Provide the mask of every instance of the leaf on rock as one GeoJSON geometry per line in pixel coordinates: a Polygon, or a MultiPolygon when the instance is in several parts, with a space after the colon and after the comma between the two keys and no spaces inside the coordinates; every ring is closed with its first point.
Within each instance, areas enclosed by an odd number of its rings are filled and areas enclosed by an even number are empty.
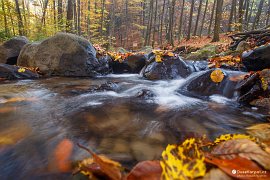
{"type": "Polygon", "coordinates": [[[119,180],[123,177],[122,176],[121,170],[123,169],[120,163],[113,161],[108,158],[104,156],[97,155],[89,149],[83,146],[78,144],[79,147],[85,150],[91,154],[93,159],[91,162],[91,160],[86,163],[79,165],[79,171],[80,171],[85,174],[89,174],[88,175],[99,171],[100,172],[101,172],[108,177],[113,180],[119,180]]]}
{"type": "Polygon", "coordinates": [[[162,160],[160,164],[162,168],[162,178],[167,180],[174,179],[193,179],[199,177],[201,177],[205,175],[206,169],[204,162],[204,157],[203,153],[199,150],[199,143],[193,138],[185,140],[180,146],[174,145],[168,145],[165,151],[163,151],[162,156],[162,160]]]}
{"type": "Polygon", "coordinates": [[[270,154],[264,151],[259,145],[252,141],[248,139],[233,139],[221,143],[212,149],[211,154],[219,157],[223,159],[231,159],[235,158],[239,156],[247,159],[256,161],[259,164],[265,168],[265,169],[270,170],[270,154]]]}
{"type": "Polygon", "coordinates": [[[26,69],[24,68],[19,68],[18,71],[20,73],[22,73],[26,71],[26,69]]]}
{"type": "Polygon", "coordinates": [[[127,176],[127,180],[160,180],[162,171],[159,161],[144,161],[139,163],[138,163],[127,176]]]}
{"type": "Polygon", "coordinates": [[[223,81],[224,77],[224,73],[221,71],[223,70],[217,69],[213,71],[210,76],[212,81],[216,83],[219,83],[223,81]]]}

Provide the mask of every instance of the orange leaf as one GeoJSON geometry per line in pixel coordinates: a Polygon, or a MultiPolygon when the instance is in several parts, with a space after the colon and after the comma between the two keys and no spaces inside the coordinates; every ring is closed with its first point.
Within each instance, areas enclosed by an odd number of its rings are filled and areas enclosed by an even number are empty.
{"type": "Polygon", "coordinates": [[[120,171],[121,166],[120,164],[111,160],[107,158],[103,157],[102,158],[97,155],[93,152],[87,148],[79,144],[78,145],[79,147],[86,150],[88,152],[92,155],[94,162],[98,165],[99,165],[101,171],[109,177],[110,179],[115,180],[119,180],[122,178],[121,169],[120,171]]]}
{"type": "Polygon", "coordinates": [[[224,73],[221,71],[223,70],[217,69],[213,71],[210,76],[212,81],[216,83],[219,83],[223,81],[224,77],[224,73]]]}
{"type": "Polygon", "coordinates": [[[67,172],[71,170],[71,166],[70,157],[72,153],[73,149],[73,142],[68,139],[64,139],[59,143],[54,151],[54,157],[56,161],[55,164],[56,162],[57,169],[61,172],[67,172]]]}
{"type": "Polygon", "coordinates": [[[250,179],[254,180],[255,179],[263,179],[270,178],[270,175],[268,171],[265,171],[262,169],[254,162],[245,158],[239,157],[241,156],[236,156],[236,158],[232,159],[220,159],[215,157],[215,156],[208,153],[206,153],[205,156],[205,162],[215,165],[218,167],[227,174],[235,178],[248,180],[250,179]],[[237,173],[240,171],[242,172],[245,171],[263,171],[267,173],[265,174],[257,174],[260,175],[266,175],[262,178],[261,178],[255,174],[253,177],[252,174],[247,174],[245,175],[237,173]],[[236,170],[236,172],[234,171],[232,170],[236,170]]]}
{"type": "Polygon", "coordinates": [[[127,176],[127,180],[160,180],[162,171],[159,161],[144,161],[139,163],[138,163],[127,176]]]}

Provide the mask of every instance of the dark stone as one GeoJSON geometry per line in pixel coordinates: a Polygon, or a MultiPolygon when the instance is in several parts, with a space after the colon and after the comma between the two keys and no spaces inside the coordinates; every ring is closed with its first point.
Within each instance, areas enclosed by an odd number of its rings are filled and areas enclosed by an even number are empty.
{"type": "Polygon", "coordinates": [[[163,62],[159,63],[158,63],[155,61],[150,62],[143,70],[142,73],[144,77],[150,80],[172,79],[182,77],[184,78],[188,76],[192,73],[192,71],[188,64],[178,57],[166,57],[163,62]]]}
{"type": "Polygon", "coordinates": [[[257,48],[253,50],[247,51],[249,52],[244,52],[242,55],[242,61],[244,65],[248,71],[259,71],[268,68],[270,68],[270,45],[266,45],[257,48]]]}
{"type": "Polygon", "coordinates": [[[72,34],[66,33],[57,33],[56,35],[45,40],[40,42],[25,45],[22,50],[18,59],[18,65],[28,67],[39,67],[40,71],[47,75],[66,76],[71,76],[92,77],[98,75],[105,74],[108,67],[104,61],[100,62],[96,57],[96,52],[94,48],[90,42],[83,38],[72,34]]]}
{"type": "Polygon", "coordinates": [[[94,91],[117,91],[119,89],[119,85],[117,83],[113,82],[109,82],[111,81],[107,82],[98,86],[99,87],[95,87],[94,89],[91,90],[94,91]]]}
{"type": "Polygon", "coordinates": [[[25,72],[18,72],[19,67],[17,66],[10,65],[6,64],[0,64],[0,78],[2,78],[8,80],[25,79],[34,79],[39,77],[39,75],[38,74],[26,69],[25,72]]]}
{"type": "Polygon", "coordinates": [[[196,72],[208,70],[209,69],[208,66],[208,62],[206,61],[185,61],[189,66],[192,72],[196,72]]]}
{"type": "Polygon", "coordinates": [[[28,39],[26,37],[22,36],[17,36],[19,37],[15,37],[3,43],[0,47],[0,63],[4,63],[12,65],[16,65],[17,63],[17,59],[19,55],[21,50],[25,44],[29,43],[28,39]]]}
{"type": "Polygon", "coordinates": [[[117,74],[128,73],[139,73],[145,65],[147,60],[146,56],[145,55],[137,54],[128,57],[122,62],[121,63],[117,61],[112,61],[111,59],[110,65],[112,69],[113,73],[117,74]]]}
{"type": "Polygon", "coordinates": [[[222,95],[228,98],[232,98],[234,96],[235,88],[238,82],[237,82],[230,80],[230,76],[235,76],[243,73],[239,72],[233,72],[223,71],[225,75],[223,81],[219,83],[216,83],[212,81],[210,76],[211,74],[214,70],[208,70],[208,71],[200,73],[199,75],[194,77],[187,81],[187,83],[183,86],[181,88],[178,92],[189,96],[200,98],[203,98],[216,94],[222,95]]]}

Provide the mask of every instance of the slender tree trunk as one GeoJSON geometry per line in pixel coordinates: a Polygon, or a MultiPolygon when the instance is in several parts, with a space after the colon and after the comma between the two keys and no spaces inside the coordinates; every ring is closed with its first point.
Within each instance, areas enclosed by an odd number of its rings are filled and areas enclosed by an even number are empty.
{"type": "Polygon", "coordinates": [[[28,28],[27,24],[28,26],[26,14],[25,0],[22,0],[22,6],[23,8],[22,13],[24,28],[24,34],[27,35],[28,33],[28,28]]]}
{"type": "Polygon", "coordinates": [[[200,33],[199,35],[201,38],[202,34],[202,33],[204,26],[205,19],[208,6],[208,4],[209,0],[206,0],[206,3],[204,12],[202,20],[201,28],[200,29],[200,33]]]}
{"type": "Polygon", "coordinates": [[[2,5],[2,8],[4,19],[5,35],[8,36],[9,36],[9,31],[7,23],[7,20],[5,8],[4,0],[1,1],[2,5]]]}
{"type": "Polygon", "coordinates": [[[184,12],[185,0],[182,0],[181,11],[179,20],[178,33],[178,41],[180,42],[182,34],[182,27],[183,21],[183,17],[184,13],[183,15],[184,12]]]}
{"type": "Polygon", "coordinates": [[[173,27],[174,17],[174,11],[175,11],[174,7],[175,7],[176,0],[172,0],[170,8],[169,23],[168,36],[169,42],[173,47],[174,43],[173,33],[174,25],[173,27]]]}
{"type": "Polygon", "coordinates": [[[253,9],[254,5],[254,1],[256,0],[253,0],[251,6],[248,17],[247,24],[247,31],[249,29],[249,25],[251,20],[253,9]]]}
{"type": "Polygon", "coordinates": [[[243,31],[243,16],[244,12],[243,8],[244,0],[239,0],[239,4],[238,15],[238,25],[239,23],[238,29],[239,31],[243,31]]]}
{"type": "Polygon", "coordinates": [[[164,24],[163,26],[164,18],[165,8],[166,4],[166,0],[164,0],[163,3],[161,16],[160,21],[161,21],[160,24],[160,34],[159,32],[160,45],[164,44],[163,43],[163,28],[164,24]]]}
{"type": "Polygon", "coordinates": [[[246,26],[248,21],[248,16],[250,5],[250,0],[246,0],[245,13],[245,17],[244,20],[246,26]]]}
{"type": "MultiPolygon", "coordinates": [[[[90,23],[90,16],[91,4],[91,0],[88,0],[87,9],[87,34],[89,39],[90,37],[90,26],[91,28],[90,23]]],[[[114,0],[113,0],[113,4],[114,4],[114,0]]]]}
{"type": "Polygon", "coordinates": [[[100,25],[100,32],[101,36],[105,35],[103,34],[104,22],[104,18],[105,4],[105,0],[102,0],[101,16],[100,25]]]}
{"type": "Polygon", "coordinates": [[[7,7],[8,13],[8,15],[11,22],[12,28],[12,33],[14,37],[16,34],[14,24],[13,14],[12,16],[11,12],[10,8],[11,10],[11,8],[9,4],[8,5],[8,9],[7,7]]]}
{"type": "Polygon", "coordinates": [[[111,9],[110,25],[109,32],[109,46],[111,47],[113,43],[112,40],[114,34],[115,28],[115,12],[116,4],[116,0],[112,0],[111,9]]]}
{"type": "Polygon", "coordinates": [[[214,34],[212,42],[216,42],[219,41],[220,23],[221,25],[222,12],[223,0],[217,0],[216,13],[215,19],[214,34]]]}
{"type": "Polygon", "coordinates": [[[189,40],[191,37],[191,30],[192,24],[193,12],[195,0],[192,0],[191,3],[190,15],[189,20],[188,32],[187,36],[187,40],[189,40]]]}
{"type": "Polygon", "coordinates": [[[61,31],[63,28],[63,4],[62,0],[58,0],[58,7],[57,5],[58,11],[58,27],[61,31]]]}
{"type": "Polygon", "coordinates": [[[44,27],[45,25],[45,18],[48,4],[48,0],[45,0],[43,10],[41,21],[41,23],[44,27]]]}
{"type": "Polygon", "coordinates": [[[155,3],[155,9],[154,24],[153,32],[152,43],[152,47],[154,47],[155,41],[156,27],[157,16],[158,6],[158,0],[156,0],[155,3]]]}
{"type": "Polygon", "coordinates": [[[53,14],[54,26],[54,30],[57,31],[57,24],[56,11],[56,2],[57,1],[53,0],[53,14]]]}
{"type": "Polygon", "coordinates": [[[18,19],[18,23],[19,35],[22,35],[20,36],[24,35],[24,28],[21,14],[18,0],[15,0],[16,10],[18,19]]]}
{"type": "Polygon", "coordinates": [[[214,0],[214,4],[213,5],[211,14],[210,21],[208,29],[208,35],[209,37],[211,33],[211,29],[212,25],[215,12],[216,6],[217,1],[220,1],[218,0],[214,0]]]}
{"type": "Polygon", "coordinates": [[[257,13],[252,26],[252,30],[255,30],[253,29],[257,28],[260,18],[261,14],[263,8],[264,0],[260,0],[260,3],[259,4],[257,13]]]}
{"type": "Polygon", "coordinates": [[[196,36],[197,35],[197,31],[200,18],[201,13],[202,5],[203,0],[200,0],[198,11],[196,22],[195,27],[193,34],[193,36],[196,36]]]}
{"type": "Polygon", "coordinates": [[[73,4],[72,0],[68,0],[67,9],[67,15],[66,30],[68,32],[72,32],[73,22],[73,4]]]}
{"type": "Polygon", "coordinates": [[[270,0],[268,0],[268,8],[267,13],[266,26],[269,25],[270,13],[270,0]]]}
{"type": "Polygon", "coordinates": [[[81,0],[77,0],[77,29],[78,35],[81,35],[81,0]]]}
{"type": "Polygon", "coordinates": [[[228,30],[226,31],[231,32],[232,30],[233,18],[235,6],[236,6],[236,0],[232,0],[231,8],[230,13],[229,19],[228,30]]]}
{"type": "Polygon", "coordinates": [[[150,7],[148,17],[148,23],[145,39],[145,46],[150,44],[151,29],[152,27],[153,15],[152,17],[153,11],[153,6],[154,0],[150,0],[150,7]]]}

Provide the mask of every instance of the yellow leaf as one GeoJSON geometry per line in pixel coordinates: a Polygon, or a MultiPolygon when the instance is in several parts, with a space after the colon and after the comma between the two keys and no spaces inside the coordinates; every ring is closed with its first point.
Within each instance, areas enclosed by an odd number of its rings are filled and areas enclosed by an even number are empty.
{"type": "Polygon", "coordinates": [[[156,55],[155,59],[157,63],[159,63],[163,62],[161,56],[160,55],[156,55]]]}
{"type": "Polygon", "coordinates": [[[22,73],[26,71],[24,68],[19,68],[18,71],[20,73],[22,73]]]}
{"type": "Polygon", "coordinates": [[[212,81],[216,83],[219,83],[223,81],[224,77],[224,72],[223,74],[222,70],[218,69],[216,70],[215,70],[212,72],[210,76],[212,81]]]}
{"type": "Polygon", "coordinates": [[[170,52],[166,52],[168,53],[165,55],[172,57],[174,56],[174,53],[170,52]]]}
{"type": "Polygon", "coordinates": [[[162,178],[166,180],[175,179],[193,179],[204,176],[206,172],[206,167],[204,163],[205,158],[203,154],[199,149],[199,145],[197,141],[193,138],[192,138],[185,140],[180,146],[174,145],[168,145],[165,151],[163,151],[162,156],[162,160],[160,163],[161,166],[163,171],[162,174],[162,178]]]}

